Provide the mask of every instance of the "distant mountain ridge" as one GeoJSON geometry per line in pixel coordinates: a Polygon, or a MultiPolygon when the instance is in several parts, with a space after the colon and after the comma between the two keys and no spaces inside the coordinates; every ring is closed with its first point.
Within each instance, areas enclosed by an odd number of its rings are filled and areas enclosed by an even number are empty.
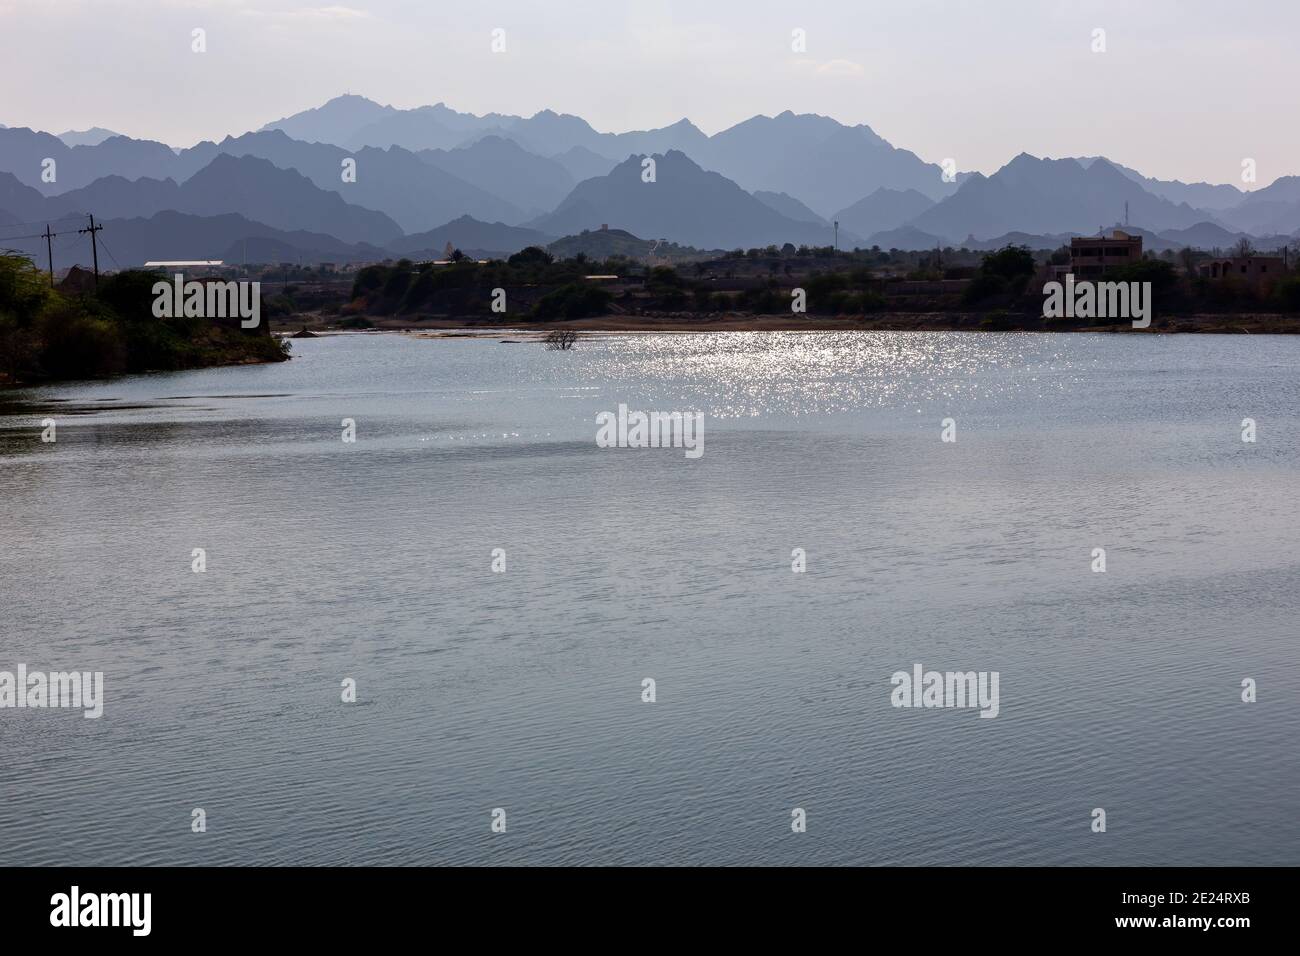
{"type": "Polygon", "coordinates": [[[140,179],[131,181],[118,176],[106,177],[87,186],[48,199],[51,209],[65,213],[94,211],[102,218],[144,218],[165,210],[208,216],[236,213],[281,229],[325,233],[346,242],[388,243],[403,233],[397,223],[384,214],[347,203],[340,194],[320,189],[295,169],[282,169],[262,158],[221,153],[202,169],[179,185],[173,180],[140,179]]]}
{"type": "Polygon", "coordinates": [[[534,216],[553,210],[569,193],[577,181],[561,163],[526,151],[514,141],[490,134],[468,145],[449,150],[434,149],[421,151],[417,155],[425,161],[491,194],[506,200],[521,210],[534,216]]]}
{"type": "Polygon", "coordinates": [[[1154,230],[1187,227],[1212,218],[1205,212],[1152,194],[1108,162],[1100,160],[1084,166],[1074,159],[1042,159],[1022,153],[991,176],[973,175],[953,194],[909,221],[908,225],[958,245],[967,237],[982,239],[1017,230],[1032,233],[1091,232],[1090,225],[1124,220],[1127,202],[1129,220],[1154,230]]]}
{"type": "Polygon", "coordinates": [[[701,248],[729,248],[785,242],[830,245],[832,232],[821,224],[792,220],[759,200],[722,175],[705,170],[680,151],[672,150],[652,157],[631,156],[605,176],[580,182],[554,212],[525,224],[556,235],[567,235],[606,225],[628,231],[639,237],[662,238],[701,248]],[[654,158],[654,182],[643,180],[643,160],[654,158]]]}
{"type": "Polygon", "coordinates": [[[373,122],[361,126],[340,117],[328,130],[330,141],[350,148],[399,146],[411,150],[455,148],[487,135],[505,138],[540,156],[556,157],[576,149],[619,162],[631,155],[682,151],[705,169],[720,172],[746,189],[785,192],[800,199],[823,217],[867,195],[878,187],[913,188],[936,199],[955,191],[955,184],[945,183],[939,165],[925,163],[907,150],[896,149],[864,125],[849,127],[827,117],[786,111],[774,117],[757,116],[709,137],[686,118],[660,129],[611,133],[599,133],[580,117],[543,110],[527,118],[494,113],[481,117],[452,110],[441,104],[401,112],[372,103],[366,108],[340,98],[322,106],[269,124],[263,129],[304,130],[320,135],[327,117],[377,116],[373,122]]]}
{"type": "Polygon", "coordinates": [[[58,138],[70,147],[82,145],[96,145],[110,138],[123,135],[113,131],[99,127],[92,127],[86,130],[79,131],[71,130],[58,134],[58,138]]]}
{"type": "Polygon", "coordinates": [[[611,230],[710,249],[786,244],[830,245],[837,220],[841,247],[868,245],[929,248],[937,244],[983,248],[1000,241],[1056,244],[1118,222],[1147,237],[1150,250],[1190,244],[1223,248],[1246,236],[1273,244],[1300,236],[1300,176],[1283,176],[1263,189],[1159,180],[1099,156],[1049,160],[1021,153],[991,175],[963,174],[947,183],[940,167],[888,142],[866,125],[849,126],[817,113],[758,115],[708,136],[686,118],[657,129],[602,133],[578,116],[547,110],[524,116],[463,113],[441,103],[407,110],[348,94],[244,134],[179,150],[96,127],[59,135],[0,125],[0,245],[24,224],[94,212],[98,219],[153,222],[161,211],[187,215],[187,243],[207,224],[219,238],[232,215],[259,227],[258,242],[287,254],[294,241],[264,231],[332,237],[338,244],[384,255],[399,249],[440,255],[453,230],[476,237],[476,250],[500,252],[609,225],[611,230]],[[642,183],[640,161],[650,155],[659,166],[656,183],[642,183]]]}

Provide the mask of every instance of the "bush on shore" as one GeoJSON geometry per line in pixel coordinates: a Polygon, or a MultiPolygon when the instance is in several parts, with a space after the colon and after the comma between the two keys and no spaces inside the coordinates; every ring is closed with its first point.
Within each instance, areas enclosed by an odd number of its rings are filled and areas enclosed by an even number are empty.
{"type": "Polygon", "coordinates": [[[287,358],[287,344],[270,336],[264,327],[249,332],[194,318],[159,319],[152,316],[152,285],[163,276],[145,270],[129,270],[104,278],[95,293],[69,294],[50,288],[48,277],[24,257],[0,253],[0,383],[105,377],[129,372],[187,369],[234,363],[281,361],[287,358]]]}

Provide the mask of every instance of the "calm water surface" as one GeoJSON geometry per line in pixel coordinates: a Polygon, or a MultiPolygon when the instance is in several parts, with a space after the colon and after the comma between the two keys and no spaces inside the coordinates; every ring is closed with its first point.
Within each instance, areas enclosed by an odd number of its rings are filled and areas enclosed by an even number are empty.
{"type": "Polygon", "coordinates": [[[0,403],[0,669],[103,670],[104,718],[65,711],[0,710],[0,865],[217,863],[1116,864],[1300,864],[1300,662],[1300,339],[1279,337],[738,333],[585,339],[569,354],[486,339],[356,335],[295,341],[292,363],[138,377],[8,394],[0,403]],[[891,708],[889,675],[912,667],[1000,672],[1000,714],[891,708]],[[705,412],[705,453],[597,448],[595,415],[618,407],[705,412]],[[807,809],[808,833],[790,833],[790,808],[807,809]],[[191,808],[206,809],[208,833],[190,833],[191,808]],[[58,420],[57,443],[39,442],[43,417],[58,420]],[[1258,680],[1258,703],[1240,702],[1242,678],[1258,680]],[[493,807],[507,809],[508,833],[490,833],[493,807]],[[1092,808],[1106,808],[1108,833],[1090,833],[1092,808]],[[340,703],[343,678],[357,680],[359,703],[340,703]],[[807,550],[807,574],[791,573],[791,549],[807,550]],[[958,443],[940,442],[940,421],[956,419],[958,443]],[[1092,548],[1107,549],[1107,573],[1091,573],[1092,548]],[[1258,442],[1240,441],[1244,417],[1258,421],[1258,442]],[[492,549],[506,549],[507,573],[491,573],[492,549]],[[207,549],[207,573],[190,572],[195,547],[207,549]],[[341,442],[341,419],[356,420],[357,443],[341,442]],[[640,702],[644,677],[657,681],[657,702],[640,702]]]}

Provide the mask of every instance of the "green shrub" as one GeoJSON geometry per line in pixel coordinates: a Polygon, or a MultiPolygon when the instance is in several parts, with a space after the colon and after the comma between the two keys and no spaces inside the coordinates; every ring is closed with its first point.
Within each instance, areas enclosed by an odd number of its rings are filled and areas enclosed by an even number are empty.
{"type": "Polygon", "coordinates": [[[53,377],[63,379],[93,378],[122,373],[127,369],[127,350],[120,325],[110,320],[89,316],[79,305],[69,302],[60,302],[46,309],[38,320],[37,329],[40,343],[39,362],[44,372],[53,377]]]}
{"type": "Polygon", "coordinates": [[[578,283],[571,283],[552,291],[541,298],[531,310],[530,317],[537,320],[573,319],[598,316],[606,313],[612,298],[609,292],[599,287],[578,283]]]}
{"type": "Polygon", "coordinates": [[[970,281],[963,293],[962,300],[965,305],[975,305],[997,296],[1006,294],[1008,290],[1007,280],[1000,275],[992,274],[981,274],[970,281]]]}
{"type": "Polygon", "coordinates": [[[1300,275],[1291,274],[1285,277],[1276,284],[1273,291],[1273,298],[1283,310],[1289,312],[1300,312],[1300,275]]]}

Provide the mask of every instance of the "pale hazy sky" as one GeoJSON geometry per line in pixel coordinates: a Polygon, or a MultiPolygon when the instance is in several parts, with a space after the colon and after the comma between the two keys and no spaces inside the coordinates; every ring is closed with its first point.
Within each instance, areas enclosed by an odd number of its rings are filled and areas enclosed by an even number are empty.
{"type": "Polygon", "coordinates": [[[403,108],[442,101],[459,110],[529,114],[544,108],[581,115],[603,132],[642,129],[688,117],[710,134],[757,113],[817,112],[847,123],[866,123],[887,139],[932,161],[954,156],[960,168],[991,172],[1021,151],[1051,157],[1101,154],[1159,177],[1239,183],[1243,158],[1257,160],[1259,185],[1300,170],[1299,0],[809,0],[781,3],[764,0],[334,0],[0,0],[0,123],[59,131],[96,125],[181,146],[242,132],[349,91],[403,108]],[[191,30],[207,31],[207,53],[191,52],[191,30]],[[506,53],[490,52],[492,29],[506,30],[506,53]],[[791,52],[792,30],[806,30],[807,53],[791,52]],[[1106,53],[1093,53],[1093,30],[1105,29],[1106,53]]]}

